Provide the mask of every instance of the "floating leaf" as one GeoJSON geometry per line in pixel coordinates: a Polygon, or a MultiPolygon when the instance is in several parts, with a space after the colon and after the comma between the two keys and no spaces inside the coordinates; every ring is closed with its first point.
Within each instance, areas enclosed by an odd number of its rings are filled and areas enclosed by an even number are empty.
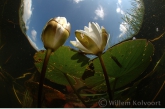
{"type": "MultiPolygon", "coordinates": [[[[80,78],[82,77],[84,70],[88,64],[89,58],[88,58],[84,55],[68,47],[64,46],[63,46],[51,54],[48,65],[46,73],[46,78],[56,83],[64,85],[68,85],[69,84],[68,81],[65,76],[64,73],[67,74],[67,75],[72,83],[74,84],[74,82],[75,82],[73,78],[74,76],[80,78]]],[[[42,51],[44,50],[37,52],[34,56],[35,61],[35,65],[37,68],[40,73],[42,68],[44,58],[45,56],[46,51],[42,51]]]]}
{"type": "MultiPolygon", "coordinates": [[[[151,43],[144,39],[140,39],[136,40],[132,40],[121,43],[107,50],[102,56],[103,59],[109,76],[109,79],[111,83],[111,88],[114,88],[114,82],[115,84],[115,89],[122,87],[134,80],[145,70],[151,61],[151,56],[153,55],[154,49],[153,45],[151,43]],[[116,81],[116,82],[114,81],[115,79],[116,81]]],[[[100,91],[106,91],[106,87],[105,82],[103,75],[102,68],[101,66],[98,58],[97,58],[93,60],[94,68],[95,66],[95,75],[92,77],[87,78],[85,81],[86,85],[93,88],[94,89],[100,91]]]]}

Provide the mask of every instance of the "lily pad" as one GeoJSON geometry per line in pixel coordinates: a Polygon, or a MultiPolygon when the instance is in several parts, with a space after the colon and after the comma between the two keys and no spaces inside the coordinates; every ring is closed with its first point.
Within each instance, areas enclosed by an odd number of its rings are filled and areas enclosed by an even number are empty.
{"type": "MultiPolygon", "coordinates": [[[[64,85],[69,85],[68,80],[66,78],[66,74],[69,78],[69,79],[73,85],[75,83],[74,78],[75,77],[81,78],[85,69],[88,64],[89,58],[88,58],[84,55],[83,54],[76,51],[68,47],[64,46],[63,46],[51,54],[48,65],[46,73],[46,78],[56,83],[64,85]]],[[[43,50],[38,52],[34,55],[35,65],[37,68],[40,73],[42,68],[44,58],[45,56],[46,51],[43,50]]]]}
{"type": "MultiPolygon", "coordinates": [[[[134,40],[126,41],[115,46],[107,50],[102,56],[109,78],[110,83],[111,85],[111,89],[116,89],[122,87],[136,79],[147,67],[152,60],[152,56],[154,51],[154,47],[153,47],[152,43],[151,43],[144,39],[136,39],[138,40],[134,40]]],[[[102,91],[106,91],[106,87],[102,69],[100,62],[98,58],[94,58],[96,59],[92,60],[95,68],[95,75],[86,79],[85,81],[86,85],[94,89],[95,90],[102,91]]]]}

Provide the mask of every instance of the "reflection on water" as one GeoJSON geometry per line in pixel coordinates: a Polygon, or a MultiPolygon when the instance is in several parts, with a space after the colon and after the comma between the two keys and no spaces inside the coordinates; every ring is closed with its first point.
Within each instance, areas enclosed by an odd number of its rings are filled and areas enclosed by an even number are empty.
{"type": "Polygon", "coordinates": [[[71,33],[69,38],[64,45],[71,46],[69,42],[70,40],[74,40],[75,35],[74,34],[75,30],[79,29],[83,29],[85,25],[88,25],[88,22],[96,22],[100,24],[98,25],[104,26],[108,32],[111,36],[109,43],[109,46],[111,46],[118,43],[122,41],[130,38],[139,31],[140,28],[142,23],[144,10],[143,1],[141,0],[131,0],[133,1],[125,0],[101,0],[103,1],[97,0],[81,0],[83,1],[75,0],[62,0],[58,1],[50,0],[49,2],[42,0],[34,0],[36,1],[28,0],[22,0],[22,3],[20,9],[20,22],[22,30],[25,34],[32,45],[36,50],[39,50],[44,49],[43,45],[40,38],[41,32],[46,22],[51,18],[59,16],[63,16],[67,18],[67,19],[71,24],[71,33]]]}

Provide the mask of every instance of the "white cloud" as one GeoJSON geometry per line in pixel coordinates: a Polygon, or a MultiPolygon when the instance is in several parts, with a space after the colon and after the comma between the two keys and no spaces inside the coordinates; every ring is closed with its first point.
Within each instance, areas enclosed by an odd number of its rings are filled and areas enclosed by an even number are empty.
{"type": "Polygon", "coordinates": [[[118,36],[121,37],[127,32],[128,24],[129,23],[123,22],[120,24],[119,30],[121,31],[121,34],[118,36]]]}
{"type": "Polygon", "coordinates": [[[31,36],[34,41],[36,41],[37,32],[33,29],[31,32],[31,36]]]}
{"type": "Polygon", "coordinates": [[[121,5],[122,0],[118,0],[118,4],[121,5]]]}
{"type": "Polygon", "coordinates": [[[121,7],[123,6],[121,6],[122,0],[118,0],[117,3],[117,5],[116,12],[122,14],[123,16],[124,12],[121,7]]]}
{"type": "Polygon", "coordinates": [[[120,7],[119,7],[117,7],[116,12],[122,14],[123,16],[124,12],[120,7]]]}
{"type": "Polygon", "coordinates": [[[35,50],[39,51],[39,49],[34,41],[33,42],[29,36],[27,37],[30,43],[35,50]]]}
{"type": "Polygon", "coordinates": [[[77,3],[78,3],[84,0],[72,0],[77,3]]]}
{"type": "Polygon", "coordinates": [[[117,6],[116,12],[119,13],[121,9],[118,7],[117,6]]]}
{"type": "Polygon", "coordinates": [[[26,27],[27,30],[29,28],[30,18],[32,14],[32,0],[23,0],[24,4],[23,15],[23,19],[25,23],[26,27]]]}
{"type": "Polygon", "coordinates": [[[99,6],[95,11],[96,16],[94,18],[96,21],[99,17],[100,18],[103,20],[105,15],[104,11],[102,7],[103,6],[99,6]]]}
{"type": "Polygon", "coordinates": [[[120,10],[120,12],[123,16],[125,14],[123,10],[120,10]]]}

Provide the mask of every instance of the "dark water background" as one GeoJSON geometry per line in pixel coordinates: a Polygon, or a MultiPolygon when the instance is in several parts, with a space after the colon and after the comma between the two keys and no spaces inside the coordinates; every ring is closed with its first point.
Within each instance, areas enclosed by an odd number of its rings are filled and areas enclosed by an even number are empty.
{"type": "MultiPolygon", "coordinates": [[[[36,70],[34,63],[33,56],[36,51],[32,47],[22,32],[19,25],[19,6],[22,0],[0,0],[0,68],[1,66],[0,73],[0,107],[21,107],[21,106],[16,97],[13,90],[13,83],[16,89],[22,90],[22,93],[18,93],[20,98],[23,93],[25,87],[19,87],[16,82],[23,86],[25,81],[31,78],[31,75],[28,75],[24,78],[18,80],[14,79],[17,78],[28,72],[35,72],[36,70]]],[[[135,37],[138,38],[143,38],[150,40],[155,38],[165,32],[165,0],[144,0],[145,9],[144,20],[141,28],[139,32],[135,37]],[[159,28],[158,32],[154,29],[159,28]]],[[[155,72],[153,76],[144,80],[139,84],[138,88],[134,97],[135,100],[151,101],[160,88],[165,79],[165,60],[160,67],[160,71],[155,72]]],[[[144,74],[146,74],[152,70],[158,60],[162,57],[165,52],[165,35],[159,40],[153,42],[155,49],[154,55],[151,63],[146,70],[144,74]]],[[[165,86],[164,86],[157,98],[156,97],[155,101],[161,101],[161,106],[154,106],[157,107],[165,107],[165,86]]],[[[47,83],[52,84],[48,80],[47,83]]],[[[57,88],[63,88],[62,86],[57,88]]],[[[142,105],[137,107],[143,107],[142,105]]]]}

